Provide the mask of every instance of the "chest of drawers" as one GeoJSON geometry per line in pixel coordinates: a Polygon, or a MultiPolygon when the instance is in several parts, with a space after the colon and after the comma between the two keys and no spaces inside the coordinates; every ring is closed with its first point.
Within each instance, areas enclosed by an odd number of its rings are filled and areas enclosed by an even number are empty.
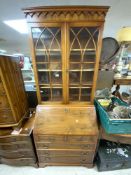
{"type": "Polygon", "coordinates": [[[18,62],[17,63],[18,58],[15,58],[15,59],[9,56],[0,56],[0,128],[3,127],[10,127],[17,126],[22,121],[24,117],[28,115],[29,108],[28,107],[27,100],[24,87],[23,80],[20,68],[18,62]]]}
{"type": "Polygon", "coordinates": [[[49,165],[77,165],[90,167],[92,166],[96,148],[98,136],[98,130],[97,126],[95,110],[93,106],[86,107],[70,106],[71,105],[52,106],[54,107],[38,105],[36,113],[36,118],[37,116],[35,127],[33,132],[35,144],[39,162],[39,166],[42,167],[49,165]]]}
{"type": "Polygon", "coordinates": [[[13,134],[13,129],[1,128],[0,131],[0,163],[17,166],[25,166],[30,165],[35,166],[37,162],[37,160],[35,152],[33,139],[32,135],[32,131],[34,126],[35,118],[34,114],[33,116],[25,121],[22,125],[20,133],[19,133],[16,135],[13,134]]]}

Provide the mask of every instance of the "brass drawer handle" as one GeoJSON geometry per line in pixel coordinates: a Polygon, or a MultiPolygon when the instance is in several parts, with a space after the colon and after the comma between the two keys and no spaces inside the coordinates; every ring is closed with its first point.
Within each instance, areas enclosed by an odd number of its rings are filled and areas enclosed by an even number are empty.
{"type": "Polygon", "coordinates": [[[48,157],[43,158],[46,160],[50,160],[52,158],[48,157]]]}
{"type": "Polygon", "coordinates": [[[91,145],[82,145],[81,148],[91,148],[91,145]]]}
{"type": "Polygon", "coordinates": [[[44,154],[45,156],[49,156],[50,155],[49,152],[45,152],[44,154]]]}
{"type": "Polygon", "coordinates": [[[50,147],[47,145],[43,145],[43,148],[48,149],[50,147]]]}
{"type": "Polygon", "coordinates": [[[83,152],[80,154],[84,155],[88,155],[88,152],[83,152]]]}

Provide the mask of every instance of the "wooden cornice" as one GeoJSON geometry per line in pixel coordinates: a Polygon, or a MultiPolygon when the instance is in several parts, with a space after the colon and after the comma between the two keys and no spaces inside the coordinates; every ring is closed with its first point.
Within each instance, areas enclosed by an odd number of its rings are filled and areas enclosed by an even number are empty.
{"type": "Polygon", "coordinates": [[[104,21],[106,14],[109,8],[108,6],[54,6],[52,7],[37,7],[27,8],[23,9],[24,12],[28,22],[41,22],[56,21],[63,22],[70,21],[70,22],[82,20],[85,21],[104,21]]]}

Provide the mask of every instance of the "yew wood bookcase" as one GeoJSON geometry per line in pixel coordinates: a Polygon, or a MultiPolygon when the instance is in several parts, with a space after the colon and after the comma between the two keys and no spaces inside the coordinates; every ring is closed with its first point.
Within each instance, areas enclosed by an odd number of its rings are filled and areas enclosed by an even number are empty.
{"type": "Polygon", "coordinates": [[[48,165],[79,165],[91,167],[92,166],[97,144],[98,136],[98,130],[95,110],[93,103],[96,85],[102,41],[102,35],[104,22],[108,7],[80,6],[72,6],[70,7],[65,6],[61,7],[39,7],[23,9],[29,26],[30,36],[30,44],[35,77],[38,101],[39,105],[37,107],[36,114],[37,118],[33,134],[37,152],[39,164],[42,167],[48,165]]]}
{"type": "Polygon", "coordinates": [[[76,7],[43,7],[23,9],[25,14],[28,22],[30,33],[30,41],[32,57],[36,83],[37,95],[39,104],[52,104],[61,103],[65,104],[70,103],[76,103],[93,104],[95,90],[99,64],[99,59],[101,50],[102,38],[103,26],[106,13],[109,7],[93,7],[80,6],[76,7]]]}

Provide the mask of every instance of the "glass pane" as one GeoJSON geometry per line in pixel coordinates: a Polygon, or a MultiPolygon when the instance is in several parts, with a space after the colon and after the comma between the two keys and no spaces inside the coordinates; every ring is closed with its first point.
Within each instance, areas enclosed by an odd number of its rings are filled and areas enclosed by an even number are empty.
{"type": "Polygon", "coordinates": [[[70,63],[70,70],[80,70],[81,66],[80,64],[76,63],[70,63]]]}
{"type": "Polygon", "coordinates": [[[96,54],[94,50],[90,51],[86,50],[84,53],[83,57],[83,61],[86,62],[95,62],[95,60],[96,54]]]}
{"type": "Polygon", "coordinates": [[[70,86],[75,84],[78,85],[80,84],[80,71],[76,72],[78,71],[70,71],[69,76],[70,77],[69,82],[70,86]]]}
{"type": "Polygon", "coordinates": [[[82,88],[81,93],[81,101],[90,101],[91,93],[91,88],[82,88]]]}
{"type": "Polygon", "coordinates": [[[78,97],[79,92],[79,88],[75,88],[71,87],[73,88],[69,88],[69,95],[70,99],[68,100],[73,101],[78,101],[79,99],[79,95],[78,97]]]}
{"type": "Polygon", "coordinates": [[[41,97],[42,101],[57,101],[62,100],[62,67],[61,48],[61,31],[59,27],[41,27],[39,28],[35,27],[37,28],[32,28],[32,32],[35,50],[36,58],[36,63],[38,74],[38,80],[41,93],[41,97]],[[61,89],[56,89],[56,88],[60,88],[61,89]]]}
{"type": "Polygon", "coordinates": [[[56,84],[62,85],[62,73],[58,71],[53,71],[52,73],[51,71],[51,76],[52,86],[56,84]]]}
{"type": "Polygon", "coordinates": [[[49,101],[51,98],[51,93],[49,88],[45,88],[44,86],[44,89],[41,85],[40,89],[42,102],[43,101],[49,101]]]}
{"type": "Polygon", "coordinates": [[[82,66],[83,70],[92,71],[94,71],[94,68],[95,64],[94,63],[92,64],[87,64],[86,63],[82,64],[82,66]]]}
{"type": "Polygon", "coordinates": [[[94,72],[92,71],[93,72],[89,71],[85,71],[84,73],[83,71],[82,78],[82,84],[92,85],[93,81],[94,72]]]}
{"type": "Polygon", "coordinates": [[[69,66],[69,95],[70,101],[76,101],[74,100],[83,101],[90,101],[90,95],[92,90],[93,82],[94,70],[95,66],[96,54],[97,45],[98,35],[99,29],[96,27],[71,27],[70,30],[70,47],[69,66]]]}
{"type": "Polygon", "coordinates": [[[54,88],[52,92],[53,93],[53,97],[52,100],[57,101],[61,101],[62,99],[62,89],[58,88],[54,88]]]}
{"type": "Polygon", "coordinates": [[[76,50],[72,49],[70,52],[70,62],[80,62],[81,60],[81,54],[80,50],[76,50]]]}
{"type": "Polygon", "coordinates": [[[49,84],[50,83],[49,72],[38,71],[38,74],[39,84],[49,84]]]}

